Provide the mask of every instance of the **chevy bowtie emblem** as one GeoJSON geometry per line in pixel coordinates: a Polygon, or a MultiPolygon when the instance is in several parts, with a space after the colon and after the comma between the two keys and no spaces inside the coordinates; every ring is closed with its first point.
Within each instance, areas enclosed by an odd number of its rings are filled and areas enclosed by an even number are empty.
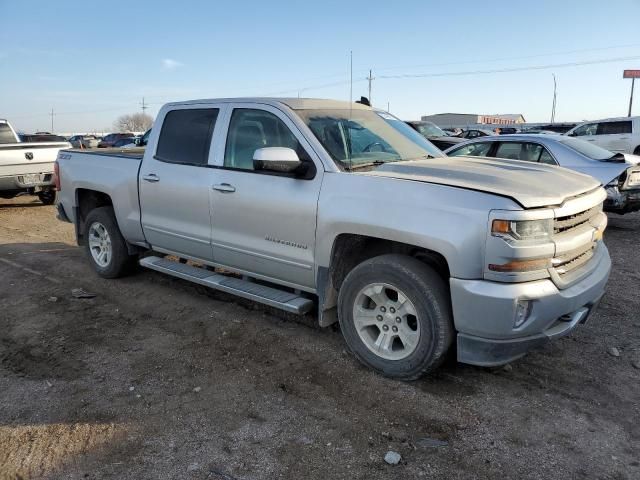
{"type": "Polygon", "coordinates": [[[32,160],[34,157],[32,152],[26,152],[25,154],[25,158],[28,160],[32,160]]]}

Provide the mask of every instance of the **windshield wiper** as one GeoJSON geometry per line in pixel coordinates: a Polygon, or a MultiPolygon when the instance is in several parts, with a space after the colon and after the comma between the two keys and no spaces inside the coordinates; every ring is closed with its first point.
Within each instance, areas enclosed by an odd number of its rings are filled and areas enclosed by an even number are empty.
{"type": "Polygon", "coordinates": [[[368,167],[377,166],[387,163],[387,162],[379,160],[376,161],[346,166],[344,168],[349,171],[355,170],[368,167]]]}

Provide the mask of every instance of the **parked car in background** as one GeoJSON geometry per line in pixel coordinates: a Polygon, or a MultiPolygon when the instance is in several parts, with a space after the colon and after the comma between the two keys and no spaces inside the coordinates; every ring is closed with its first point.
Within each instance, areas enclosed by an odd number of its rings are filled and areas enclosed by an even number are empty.
{"type": "Polygon", "coordinates": [[[70,138],[69,141],[74,148],[97,148],[100,141],[96,136],[90,135],[75,135],[70,138]]]}
{"type": "Polygon", "coordinates": [[[98,148],[108,148],[113,147],[116,142],[121,139],[130,138],[136,135],[132,133],[112,133],[105,136],[98,144],[98,148]]]}
{"type": "Polygon", "coordinates": [[[147,145],[152,129],[149,129],[142,135],[134,138],[133,142],[127,144],[122,147],[124,148],[129,148],[144,147],[147,145]]]}
{"type": "Polygon", "coordinates": [[[481,129],[470,129],[464,130],[458,137],[466,139],[471,139],[486,136],[491,136],[495,134],[492,130],[486,129],[481,129]]]}
{"type": "Polygon", "coordinates": [[[53,134],[47,133],[36,133],[34,134],[19,134],[18,136],[21,142],[66,142],[67,140],[65,137],[53,134]]]}
{"type": "Polygon", "coordinates": [[[520,133],[523,134],[541,134],[552,135],[556,135],[559,133],[549,130],[540,129],[534,128],[530,129],[521,130],[520,133]]]}
{"type": "Polygon", "coordinates": [[[46,142],[21,142],[11,125],[5,120],[0,120],[0,198],[11,198],[24,193],[37,195],[41,202],[48,205],[56,202],[56,192],[54,186],[54,162],[58,153],[62,149],[70,148],[70,144],[66,141],[46,142]]]}
{"type": "Polygon", "coordinates": [[[633,153],[640,156],[640,116],[634,117],[625,117],[605,119],[591,122],[586,122],[579,125],[568,131],[566,135],[574,137],[581,137],[582,139],[614,152],[633,153]]]}
{"type": "Polygon", "coordinates": [[[410,380],[438,367],[454,344],[459,361],[484,366],[505,364],[525,354],[530,348],[569,333],[589,318],[604,293],[611,265],[607,247],[601,240],[608,219],[601,210],[606,194],[594,178],[564,169],[509,160],[449,158],[399,119],[361,104],[315,99],[251,98],[201,100],[168,104],[159,111],[146,150],[72,151],[59,153],[59,219],[74,222],[77,240],[97,274],[108,279],[121,276],[137,263],[154,270],[298,314],[315,310],[321,327],[338,321],[349,349],[365,365],[388,376],[410,380]],[[175,261],[165,255],[194,260],[200,267],[175,261]]]}
{"type": "Polygon", "coordinates": [[[437,147],[441,150],[444,150],[465,141],[464,139],[449,135],[443,130],[432,122],[424,121],[407,121],[406,123],[426,138],[437,147]]]}
{"type": "Polygon", "coordinates": [[[494,134],[505,135],[509,134],[509,135],[518,133],[519,131],[518,129],[514,127],[509,127],[499,126],[494,129],[494,134]]]}
{"type": "Polygon", "coordinates": [[[121,148],[125,146],[129,145],[135,142],[135,138],[133,137],[125,137],[127,138],[123,138],[119,139],[113,143],[112,148],[121,148]]]}
{"type": "Polygon", "coordinates": [[[612,152],[582,140],[561,135],[519,135],[485,137],[467,142],[445,151],[448,156],[497,157],[556,165],[592,176],[605,186],[607,198],[604,204],[605,211],[622,214],[640,210],[640,156],[612,152]]]}

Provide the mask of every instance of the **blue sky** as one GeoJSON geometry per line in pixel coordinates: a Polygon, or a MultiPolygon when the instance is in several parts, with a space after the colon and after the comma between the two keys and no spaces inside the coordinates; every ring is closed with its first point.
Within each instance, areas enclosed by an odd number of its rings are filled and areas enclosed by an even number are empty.
{"type": "MultiPolygon", "coordinates": [[[[623,68],[640,68],[640,0],[523,1],[495,2],[485,0],[376,2],[355,0],[326,0],[321,2],[267,1],[113,1],[108,2],[0,0],[0,117],[7,118],[21,131],[50,130],[49,110],[54,109],[54,130],[63,132],[109,130],[118,115],[139,111],[143,95],[150,106],[148,113],[155,114],[163,102],[185,99],[261,95],[349,99],[349,50],[353,51],[354,77],[354,99],[367,93],[366,77],[370,67],[374,74],[373,103],[407,120],[439,112],[523,113],[528,121],[548,121],[553,90],[552,71],[558,78],[557,120],[576,120],[626,115],[631,81],[622,79],[623,68]],[[542,66],[559,65],[555,68],[497,73],[450,75],[455,73],[542,66]],[[564,67],[560,64],[629,58],[608,63],[564,67]],[[417,74],[446,75],[414,78],[380,78],[386,76],[417,74]]],[[[640,83],[637,104],[633,112],[640,115],[640,83]]]]}

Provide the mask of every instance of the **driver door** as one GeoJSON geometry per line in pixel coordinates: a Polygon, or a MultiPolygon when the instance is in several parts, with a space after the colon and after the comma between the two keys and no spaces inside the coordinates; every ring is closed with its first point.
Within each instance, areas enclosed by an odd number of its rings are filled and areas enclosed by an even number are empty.
{"type": "Polygon", "coordinates": [[[310,290],[315,289],[314,255],[317,207],[323,173],[323,166],[304,137],[290,119],[277,108],[260,104],[239,104],[234,106],[229,119],[224,150],[219,156],[224,161],[216,167],[216,182],[211,189],[213,253],[217,264],[258,277],[277,278],[295,288],[310,290]],[[295,149],[300,159],[313,163],[314,177],[305,179],[286,174],[254,170],[252,161],[255,150],[263,147],[285,147],[295,149]]]}

